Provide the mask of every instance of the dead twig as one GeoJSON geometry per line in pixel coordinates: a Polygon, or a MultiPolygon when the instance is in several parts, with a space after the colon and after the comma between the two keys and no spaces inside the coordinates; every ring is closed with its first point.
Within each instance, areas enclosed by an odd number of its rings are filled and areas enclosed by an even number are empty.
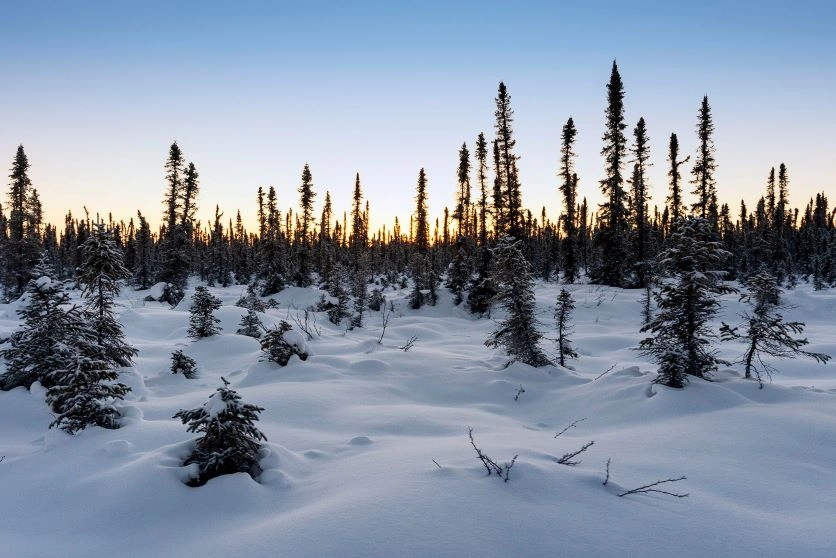
{"type": "Polygon", "coordinates": [[[594,381],[602,377],[613,370],[618,364],[619,363],[615,363],[608,369],[604,372],[597,376],[593,381],[594,381]]]}
{"type": "Polygon", "coordinates": [[[576,451],[567,453],[560,458],[556,460],[557,463],[562,465],[573,466],[577,465],[582,462],[579,460],[574,460],[574,458],[586,451],[590,447],[596,442],[590,441],[582,446],[581,448],[576,451]]]}
{"type": "Polygon", "coordinates": [[[671,478],[657,481],[653,483],[643,486],[618,494],[619,498],[630,494],[651,493],[659,493],[679,498],[689,497],[689,493],[676,493],[653,488],[662,484],[676,482],[686,480],[685,476],[677,478],[671,478]]]}
{"type": "Polygon", "coordinates": [[[588,419],[584,418],[575,421],[570,424],[562,430],[556,434],[555,434],[554,438],[558,438],[559,436],[563,434],[571,428],[576,427],[577,424],[588,419]]]}

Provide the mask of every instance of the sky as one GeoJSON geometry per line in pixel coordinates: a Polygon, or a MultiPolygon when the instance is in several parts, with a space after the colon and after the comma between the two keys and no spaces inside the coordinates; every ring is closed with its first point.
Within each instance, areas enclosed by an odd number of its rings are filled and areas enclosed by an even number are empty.
{"type": "Polygon", "coordinates": [[[199,219],[210,220],[217,204],[227,219],[239,211],[249,224],[255,219],[257,187],[276,186],[281,207],[296,207],[302,166],[310,164],[315,186],[317,215],[328,189],[337,215],[349,209],[355,173],[359,173],[375,227],[399,217],[406,224],[413,210],[418,169],[426,168],[431,216],[453,206],[459,146],[465,141],[471,150],[480,131],[492,139],[497,83],[504,81],[511,96],[524,205],[538,214],[544,206],[552,219],[560,212],[557,172],[561,129],[571,115],[578,130],[576,166],[580,196],[599,203],[606,89],[613,60],[617,61],[624,84],[628,138],[640,116],[646,120],[651,142],[651,204],[663,205],[667,190],[667,145],[671,132],[678,135],[682,156],[695,153],[697,110],[707,94],[714,116],[718,196],[736,211],[742,197],[750,208],[763,193],[769,169],[785,162],[790,172],[790,203],[802,207],[815,192],[832,191],[836,178],[836,5],[826,1],[646,2],[585,1],[519,2],[324,2],[79,1],[73,2],[4,2],[4,29],[0,36],[0,163],[5,155],[9,168],[18,144],[24,145],[48,221],[60,224],[69,210],[77,217],[86,209],[126,220],[141,210],[155,226],[161,218],[165,159],[174,140],[200,172],[199,219]]]}

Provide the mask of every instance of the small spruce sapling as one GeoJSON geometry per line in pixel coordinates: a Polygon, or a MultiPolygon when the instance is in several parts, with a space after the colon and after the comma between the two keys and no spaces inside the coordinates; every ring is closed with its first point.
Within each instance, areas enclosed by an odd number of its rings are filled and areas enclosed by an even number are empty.
{"type": "Polygon", "coordinates": [[[249,309],[246,314],[243,315],[239,324],[240,326],[236,333],[242,335],[251,337],[257,339],[261,337],[264,328],[255,310],[249,309]]]}
{"type": "Polygon", "coordinates": [[[810,358],[825,364],[831,359],[831,355],[806,351],[801,348],[808,344],[807,338],[795,338],[793,334],[801,334],[805,326],[803,322],[786,322],[779,311],[789,308],[781,302],[780,296],[782,292],[775,277],[766,271],[762,271],[747,278],[748,292],[741,295],[740,300],[749,304],[751,309],[741,315],[745,323],[734,328],[723,322],[720,331],[722,340],[738,340],[746,343],[747,348],[743,356],[738,362],[745,365],[745,378],[749,379],[754,377],[763,389],[763,375],[770,379],[776,370],[771,364],[763,360],[762,355],[778,358],[792,358],[799,356],[810,358]],[[745,328],[745,332],[740,332],[739,328],[745,328]]]}
{"type": "Polygon", "coordinates": [[[90,347],[81,346],[72,353],[65,367],[51,372],[48,376],[48,382],[51,387],[47,390],[46,399],[56,417],[49,427],[58,426],[70,435],[93,425],[111,429],[118,429],[120,414],[113,404],[114,400],[122,400],[131,389],[124,384],[114,381],[119,377],[113,365],[95,354],[97,350],[90,350],[95,344],[92,330],[89,341],[93,342],[90,347]]]}
{"type": "Polygon", "coordinates": [[[307,359],[308,355],[303,349],[295,344],[289,343],[285,338],[285,333],[292,330],[292,326],[286,321],[282,320],[279,325],[266,331],[264,335],[261,339],[261,348],[266,354],[265,359],[277,363],[281,366],[286,366],[291,357],[295,354],[303,361],[307,359]]]}
{"type": "Polygon", "coordinates": [[[557,327],[558,359],[560,366],[565,366],[566,359],[577,358],[577,353],[572,347],[571,340],[567,337],[572,333],[571,314],[575,307],[571,294],[565,289],[561,289],[557,301],[555,312],[555,318],[557,327]]]}
{"type": "Polygon", "coordinates": [[[184,377],[188,379],[193,379],[197,377],[196,365],[196,361],[187,355],[181,350],[175,350],[171,356],[171,364],[170,369],[173,374],[183,374],[184,377]]]}
{"type": "Polygon", "coordinates": [[[183,465],[198,464],[198,475],[186,484],[193,486],[202,486],[211,479],[221,475],[240,472],[244,472],[256,479],[262,470],[258,465],[258,455],[262,446],[261,441],[266,441],[265,435],[253,425],[264,408],[253,405],[242,403],[240,395],[234,390],[229,388],[229,382],[222,377],[223,384],[201,407],[189,410],[182,410],[175,414],[173,418],[179,418],[183,424],[188,424],[188,432],[204,434],[195,441],[194,449],[183,465]]]}
{"type": "Polygon", "coordinates": [[[211,294],[205,286],[198,286],[192,298],[192,305],[190,313],[190,326],[187,333],[189,337],[197,339],[208,337],[220,333],[221,329],[218,325],[221,321],[214,315],[214,311],[220,308],[221,304],[221,300],[211,294]]]}

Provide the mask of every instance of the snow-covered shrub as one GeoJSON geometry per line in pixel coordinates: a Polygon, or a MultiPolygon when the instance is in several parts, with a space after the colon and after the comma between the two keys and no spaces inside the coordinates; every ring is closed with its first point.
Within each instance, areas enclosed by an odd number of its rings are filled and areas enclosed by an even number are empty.
{"type": "Polygon", "coordinates": [[[223,385],[199,408],[179,411],[174,417],[189,425],[187,431],[193,433],[203,433],[202,437],[196,439],[194,449],[183,465],[198,464],[198,475],[186,484],[193,486],[202,486],[211,479],[221,475],[242,472],[247,473],[255,479],[261,472],[258,462],[258,455],[262,445],[258,442],[266,440],[266,436],[253,425],[263,408],[254,405],[242,403],[240,395],[234,390],[229,388],[229,382],[222,377],[223,385]]]}
{"type": "Polygon", "coordinates": [[[248,336],[256,339],[260,338],[263,330],[263,326],[257,314],[254,310],[250,309],[242,318],[239,324],[240,326],[236,333],[242,335],[248,336]]]}
{"type": "Polygon", "coordinates": [[[197,376],[195,360],[183,353],[183,350],[175,350],[171,356],[171,364],[170,369],[173,374],[183,374],[184,377],[191,380],[197,376]]]}
{"type": "Polygon", "coordinates": [[[382,306],[385,305],[386,298],[381,289],[375,287],[371,292],[368,302],[368,306],[370,310],[375,311],[380,311],[382,306]]]}
{"type": "Polygon", "coordinates": [[[190,313],[190,326],[187,333],[189,337],[198,339],[218,334],[221,329],[218,325],[221,321],[214,315],[214,311],[220,308],[221,304],[221,300],[210,293],[207,288],[203,286],[198,286],[192,298],[192,305],[190,313]]]}
{"type": "Polygon", "coordinates": [[[308,356],[302,336],[287,335],[292,330],[292,326],[286,321],[282,320],[277,327],[268,330],[261,339],[261,348],[265,353],[265,359],[277,363],[282,366],[286,366],[291,356],[298,355],[301,360],[306,360],[308,356]]]}
{"type": "Polygon", "coordinates": [[[252,284],[247,287],[246,291],[238,300],[235,304],[236,306],[257,312],[263,312],[267,309],[267,305],[257,296],[254,286],[252,284]]]}

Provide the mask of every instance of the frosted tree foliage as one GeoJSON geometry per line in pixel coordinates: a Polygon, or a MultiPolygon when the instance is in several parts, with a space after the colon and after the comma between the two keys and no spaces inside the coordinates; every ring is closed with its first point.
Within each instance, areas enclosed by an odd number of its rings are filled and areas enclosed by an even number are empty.
{"type": "Polygon", "coordinates": [[[658,309],[657,315],[640,330],[653,334],[640,342],[640,351],[654,359],[660,365],[656,382],[672,387],[680,388],[686,385],[689,376],[707,378],[720,362],[711,343],[717,336],[710,328],[709,321],[720,308],[719,295],[736,291],[723,283],[722,263],[729,253],[722,249],[720,243],[712,240],[711,224],[706,219],[690,217],[675,223],[668,248],[658,255],[657,265],[671,276],[662,281],[654,296],[658,309]]]}
{"type": "Polygon", "coordinates": [[[499,289],[495,298],[507,313],[506,318],[499,322],[498,327],[484,343],[489,347],[503,347],[514,361],[519,361],[536,367],[551,364],[538,345],[543,334],[538,330],[534,313],[535,307],[533,274],[531,266],[519,248],[520,243],[512,237],[504,236],[493,250],[493,279],[499,289]]]}
{"type": "Polygon", "coordinates": [[[188,424],[187,432],[203,434],[195,442],[194,449],[184,465],[197,464],[199,474],[188,483],[193,486],[201,486],[211,479],[221,475],[241,472],[245,472],[256,478],[260,472],[258,465],[258,454],[261,447],[260,441],[266,441],[265,435],[254,426],[264,408],[242,402],[239,394],[234,390],[229,388],[229,382],[222,377],[223,385],[200,407],[189,410],[182,410],[175,414],[173,418],[179,418],[183,424],[188,424]]]}

